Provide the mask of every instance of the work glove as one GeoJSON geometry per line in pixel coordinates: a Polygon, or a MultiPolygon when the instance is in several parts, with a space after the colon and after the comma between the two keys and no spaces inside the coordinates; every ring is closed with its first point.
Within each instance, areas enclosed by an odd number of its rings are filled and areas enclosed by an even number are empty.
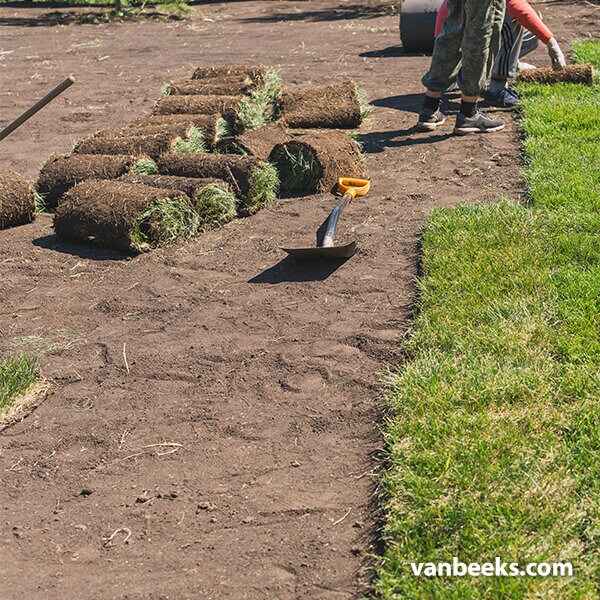
{"type": "Polygon", "coordinates": [[[565,57],[558,43],[555,38],[552,38],[547,46],[553,69],[555,70],[559,70],[563,69],[566,65],[565,57]]]}

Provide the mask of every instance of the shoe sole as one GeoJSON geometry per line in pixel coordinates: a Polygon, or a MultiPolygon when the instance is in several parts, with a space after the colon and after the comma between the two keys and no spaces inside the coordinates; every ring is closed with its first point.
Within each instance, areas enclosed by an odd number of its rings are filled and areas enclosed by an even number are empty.
{"type": "Polygon", "coordinates": [[[423,132],[427,132],[435,130],[438,127],[444,124],[446,120],[447,119],[443,119],[443,120],[435,123],[421,122],[420,121],[417,125],[417,131],[423,132]]]}
{"type": "Polygon", "coordinates": [[[505,125],[506,124],[492,128],[483,129],[475,127],[461,128],[454,128],[453,133],[457,135],[468,135],[480,133],[491,133],[499,131],[504,129],[505,125]]]}

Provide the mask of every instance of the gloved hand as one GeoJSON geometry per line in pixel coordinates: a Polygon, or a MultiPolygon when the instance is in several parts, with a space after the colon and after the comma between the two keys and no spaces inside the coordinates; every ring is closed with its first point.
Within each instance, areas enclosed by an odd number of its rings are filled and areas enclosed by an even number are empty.
{"type": "Polygon", "coordinates": [[[558,43],[555,38],[552,38],[547,46],[553,69],[555,70],[559,70],[563,69],[566,65],[565,57],[558,43]]]}

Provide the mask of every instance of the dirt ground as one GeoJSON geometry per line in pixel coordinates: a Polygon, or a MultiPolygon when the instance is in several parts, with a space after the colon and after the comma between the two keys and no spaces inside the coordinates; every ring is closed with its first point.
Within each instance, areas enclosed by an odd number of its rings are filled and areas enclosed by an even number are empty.
{"type": "MultiPolygon", "coordinates": [[[[3,351],[14,349],[41,355],[44,373],[54,385],[47,399],[30,417],[0,434],[0,575],[2,599],[75,598],[172,599],[197,598],[354,598],[365,592],[377,543],[375,480],[380,463],[381,373],[401,360],[398,344],[406,333],[414,301],[420,230],[434,207],[522,195],[516,127],[511,117],[502,134],[464,139],[450,136],[453,116],[438,135],[413,133],[427,57],[402,55],[398,46],[398,22],[389,2],[316,0],[303,2],[241,1],[200,6],[193,21],[51,26],[40,8],[0,8],[2,26],[0,114],[5,123],[70,72],[77,76],[77,85],[0,145],[2,163],[33,178],[51,152],[66,152],[77,139],[102,127],[123,125],[151,107],[164,81],[189,76],[195,65],[236,62],[277,64],[287,83],[325,83],[333,76],[357,78],[377,108],[363,130],[368,169],[373,181],[372,194],[348,208],[340,242],[356,237],[361,251],[344,265],[306,267],[285,260],[280,245],[308,245],[333,202],[328,194],[278,201],[273,207],[181,246],[134,258],[97,248],[66,244],[54,237],[50,217],[0,234],[0,344],[3,351]]],[[[598,7],[586,2],[552,2],[538,6],[561,40],[598,34],[598,7]]],[[[536,61],[545,62],[544,51],[537,51],[536,61]]]]}

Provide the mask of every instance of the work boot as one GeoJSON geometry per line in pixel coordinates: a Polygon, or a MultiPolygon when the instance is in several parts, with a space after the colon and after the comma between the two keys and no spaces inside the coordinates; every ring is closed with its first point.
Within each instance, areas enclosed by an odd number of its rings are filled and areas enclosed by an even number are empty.
{"type": "Polygon", "coordinates": [[[417,124],[417,131],[432,131],[445,123],[446,117],[439,109],[435,111],[424,107],[419,114],[419,120],[417,124]]]}
{"type": "Polygon", "coordinates": [[[484,98],[488,105],[503,108],[513,108],[517,105],[518,97],[515,92],[513,95],[511,88],[505,87],[495,93],[495,91],[487,90],[484,95],[484,98]]]}
{"type": "Polygon", "coordinates": [[[477,111],[473,117],[467,117],[461,111],[457,115],[456,124],[453,132],[458,135],[467,135],[475,133],[488,133],[500,131],[506,126],[503,120],[489,118],[479,111],[477,111]]]}

